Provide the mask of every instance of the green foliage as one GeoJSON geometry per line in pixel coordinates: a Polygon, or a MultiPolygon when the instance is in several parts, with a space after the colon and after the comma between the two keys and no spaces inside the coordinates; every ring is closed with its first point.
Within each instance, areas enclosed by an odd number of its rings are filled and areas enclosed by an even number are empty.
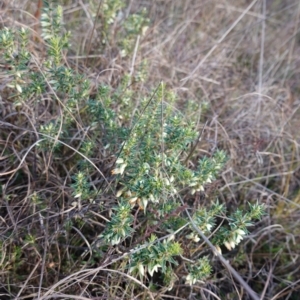
{"type": "Polygon", "coordinates": [[[162,242],[159,241],[155,243],[157,237],[153,235],[149,241],[149,245],[141,250],[136,252],[131,256],[131,260],[129,272],[134,275],[143,278],[148,270],[149,275],[151,276],[160,269],[163,274],[167,272],[169,264],[176,266],[179,264],[174,259],[175,256],[182,254],[182,250],[180,244],[171,240],[165,240],[162,242]]]}
{"type": "Polygon", "coordinates": [[[27,49],[28,41],[28,31],[23,28],[16,32],[7,28],[5,28],[0,31],[0,50],[3,55],[4,61],[7,65],[12,66],[8,74],[12,79],[7,86],[12,88],[15,92],[15,98],[19,97],[23,91],[22,86],[24,82],[24,73],[26,73],[27,66],[29,62],[30,58],[30,54],[27,49]]]}
{"type": "Polygon", "coordinates": [[[186,278],[186,282],[191,285],[196,283],[197,281],[201,281],[206,279],[211,274],[212,270],[212,268],[209,260],[208,257],[203,257],[193,264],[189,266],[189,274],[186,278]]]}
{"type": "MultiPolygon", "coordinates": [[[[105,0],[100,3],[94,0],[89,0],[90,8],[92,16],[100,19],[101,25],[101,29],[102,45],[111,44],[117,44],[120,48],[120,53],[121,57],[125,57],[132,53],[138,36],[143,36],[146,32],[150,21],[147,17],[147,11],[145,8],[136,13],[132,13],[126,16],[125,6],[126,2],[121,0],[105,0]],[[116,38],[116,41],[113,39],[116,38]]],[[[140,78],[141,73],[138,74],[140,78]]]]}
{"type": "Polygon", "coordinates": [[[62,59],[63,49],[67,49],[69,46],[68,41],[69,33],[62,34],[62,28],[63,22],[62,24],[63,11],[61,6],[56,4],[55,1],[44,1],[44,5],[43,12],[41,16],[42,35],[43,39],[47,42],[48,46],[48,54],[51,59],[50,63],[54,63],[55,65],[59,65],[62,59]]]}
{"type": "MultiPolygon", "coordinates": [[[[104,19],[105,29],[114,22],[117,17],[117,15],[120,11],[125,6],[125,2],[121,0],[105,0],[100,3],[101,7],[100,6],[101,10],[102,18],[104,19]]],[[[90,0],[90,4],[93,14],[94,18],[96,15],[96,13],[98,9],[99,3],[98,1],[90,0]]]]}
{"type": "Polygon", "coordinates": [[[224,244],[228,250],[232,250],[237,245],[241,242],[248,232],[247,228],[253,225],[253,220],[261,218],[264,214],[264,206],[257,203],[253,205],[249,203],[249,210],[245,212],[238,209],[233,213],[229,217],[228,227],[224,226],[220,229],[219,234],[214,236],[213,240],[219,251],[221,251],[219,247],[220,244],[224,244]]]}
{"type": "MultiPolygon", "coordinates": [[[[208,209],[203,207],[203,208],[198,209],[195,213],[194,212],[193,219],[195,223],[199,228],[201,230],[205,233],[209,233],[213,227],[214,229],[216,225],[216,216],[222,214],[220,213],[225,212],[225,210],[224,205],[222,205],[217,202],[213,206],[208,209]]],[[[192,239],[196,238],[196,237],[193,232],[192,239]]]]}
{"type": "Polygon", "coordinates": [[[116,213],[112,215],[111,219],[108,223],[106,228],[103,234],[102,235],[106,241],[106,242],[111,244],[112,245],[116,245],[120,243],[121,239],[125,239],[126,237],[130,237],[133,232],[132,225],[133,221],[133,217],[131,213],[131,207],[128,203],[124,202],[119,204],[119,206],[114,208],[115,209],[116,213]]]}
{"type": "Polygon", "coordinates": [[[75,182],[71,186],[73,189],[73,194],[74,198],[79,198],[84,200],[88,198],[90,195],[89,187],[90,189],[90,187],[85,174],[82,172],[78,172],[77,174],[73,176],[73,178],[75,182]]]}
{"type": "MultiPolygon", "coordinates": [[[[192,250],[200,240],[185,213],[181,201],[183,197],[188,202],[195,199],[193,195],[205,192],[205,187],[214,181],[227,161],[226,152],[217,149],[211,156],[201,157],[192,168],[188,161],[191,148],[197,141],[199,133],[194,122],[187,121],[183,114],[176,110],[177,96],[162,83],[149,93],[145,93],[139,100],[139,105],[134,101],[135,92],[130,86],[132,77],[125,74],[118,87],[114,89],[105,85],[100,86],[94,95],[90,95],[91,82],[82,75],[78,74],[63,62],[63,55],[69,46],[68,40],[69,34],[63,32],[62,8],[45,2],[41,21],[43,38],[46,43],[47,57],[43,63],[38,63],[38,68],[33,69],[26,67],[32,57],[27,49],[28,35],[24,29],[13,31],[5,28],[0,31],[0,47],[4,61],[12,67],[8,74],[13,77],[9,85],[14,94],[14,105],[19,106],[26,105],[29,100],[38,105],[48,99],[50,109],[53,113],[52,120],[44,121],[36,124],[41,139],[37,151],[48,157],[51,150],[55,150],[51,158],[54,162],[60,159],[64,150],[62,144],[79,151],[82,155],[74,155],[59,169],[61,177],[65,176],[70,190],[69,201],[61,201],[63,206],[69,204],[81,211],[84,204],[89,212],[89,206],[100,194],[104,202],[110,199],[108,207],[109,215],[102,218],[100,233],[93,231],[81,220],[80,227],[92,244],[94,251],[107,256],[112,247],[129,246],[129,259],[113,265],[118,269],[125,263],[130,274],[145,281],[159,271],[162,275],[162,280],[170,289],[176,279],[176,267],[179,263],[179,257],[185,255],[187,251],[194,254],[192,250]],[[90,159],[98,152],[103,152],[104,158],[100,165],[105,165],[105,157],[112,157],[115,163],[107,177],[113,177],[108,189],[102,188],[95,192],[91,181],[96,175],[89,161],[83,159],[84,155],[90,159]],[[74,138],[78,132],[84,133],[79,141],[74,138]],[[100,238],[101,248],[97,242],[100,238]],[[132,107],[136,107],[134,115],[132,107]]],[[[219,251],[222,244],[230,250],[240,243],[255,219],[260,219],[263,214],[263,207],[258,204],[249,205],[249,211],[245,212],[238,210],[227,217],[225,206],[217,201],[209,207],[193,207],[192,219],[198,228],[206,234],[211,234],[214,230],[213,241],[219,251]],[[217,229],[217,218],[228,220],[217,229]]],[[[127,38],[121,39],[120,43],[124,56],[131,53],[137,35],[142,34],[148,22],[145,9],[141,14],[130,15],[123,23],[127,38]]],[[[207,256],[198,257],[199,251],[195,260],[184,259],[186,283],[191,285],[208,278],[212,272],[212,263],[207,256]]],[[[123,1],[103,1],[103,15],[107,28],[116,20],[118,12],[123,8],[123,1]]],[[[36,244],[35,235],[27,234],[25,243],[36,244]]],[[[33,205],[39,205],[41,201],[35,191],[31,199],[33,205]]],[[[105,214],[102,205],[94,207],[98,215],[105,214]]],[[[145,78],[145,64],[138,76],[142,82],[145,78]]],[[[63,225],[68,234],[73,227],[71,222],[63,225]]],[[[78,242],[75,238],[72,243],[77,246],[78,242]]],[[[20,256],[16,250],[16,258],[20,256]]]]}
{"type": "Polygon", "coordinates": [[[121,52],[121,56],[124,57],[128,55],[128,54],[132,52],[134,45],[136,41],[136,37],[139,35],[144,35],[146,32],[148,28],[149,20],[146,16],[147,12],[144,8],[140,13],[134,14],[129,15],[127,19],[124,20],[123,26],[125,34],[122,34],[125,36],[119,35],[121,36],[117,39],[120,41],[120,47],[122,48],[121,52]]]}

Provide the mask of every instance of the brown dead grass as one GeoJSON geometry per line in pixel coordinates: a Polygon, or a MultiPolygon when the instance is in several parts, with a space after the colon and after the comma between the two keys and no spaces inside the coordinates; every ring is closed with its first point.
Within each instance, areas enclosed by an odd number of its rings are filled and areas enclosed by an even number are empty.
{"type": "MultiPolygon", "coordinates": [[[[200,147],[212,152],[218,147],[226,149],[230,156],[230,163],[227,170],[222,174],[222,184],[220,198],[233,209],[255,199],[266,204],[268,214],[242,246],[238,255],[228,255],[228,259],[239,272],[264,299],[294,299],[299,291],[299,233],[300,201],[299,190],[300,96],[299,82],[300,78],[300,6],[297,0],[277,1],[266,1],[265,12],[263,8],[263,1],[253,1],[253,7],[247,11],[251,1],[236,0],[232,1],[161,0],[157,1],[129,1],[132,12],[147,6],[152,24],[145,37],[141,38],[135,61],[121,58],[116,47],[113,43],[100,52],[101,44],[98,34],[102,24],[94,24],[88,11],[87,1],[65,1],[65,24],[72,32],[72,50],[67,59],[68,63],[87,75],[98,85],[104,83],[115,84],[134,62],[137,67],[145,58],[149,66],[149,77],[145,84],[145,89],[160,81],[164,81],[181,96],[181,102],[193,101],[199,104],[209,102],[209,110],[199,121],[209,120],[200,147]]],[[[58,245],[49,246],[45,241],[49,232],[38,229],[43,243],[24,248],[26,260],[23,265],[14,266],[11,258],[12,268],[18,268],[20,274],[19,283],[32,285],[12,287],[36,298],[36,289],[32,284],[41,284],[39,274],[45,272],[44,278],[49,288],[63,278],[57,276],[63,267],[63,275],[67,276],[66,270],[73,267],[61,261],[68,258],[68,254],[62,258],[45,261],[43,247],[54,256],[59,254],[58,245]]],[[[37,22],[34,16],[36,8],[35,3],[30,1],[1,1],[2,24],[9,26],[25,25],[34,30],[37,22]]],[[[221,272],[205,285],[194,288],[193,292],[205,299],[214,299],[212,292],[224,299],[248,299],[242,288],[235,284],[228,274],[221,272]]],[[[102,291],[103,299],[119,299],[116,292],[102,282],[93,281],[93,271],[85,278],[78,273],[76,288],[66,289],[75,296],[71,299],[86,299],[80,291],[90,285],[102,291]]],[[[24,221],[23,213],[29,209],[28,202],[14,203],[18,209],[10,211],[2,207],[9,215],[11,222],[10,230],[16,230],[20,220],[24,221]]],[[[49,168],[47,172],[49,182],[46,188],[50,197],[52,189],[59,188],[64,191],[56,177],[56,170],[49,168]]],[[[32,186],[15,186],[14,192],[19,194],[19,199],[28,199],[32,186]]],[[[11,248],[20,243],[17,235],[14,243],[5,240],[2,251],[7,255],[15,251],[11,248]]],[[[19,139],[19,148],[9,154],[17,156],[28,149],[25,139],[19,139]]],[[[42,47],[36,40],[31,46],[36,57],[43,57],[42,47]]],[[[179,286],[174,288],[176,299],[186,299],[184,289],[179,286]]],[[[27,229],[29,233],[36,224],[31,222],[27,211],[27,229]]],[[[2,109],[2,117],[10,114],[9,105],[2,109]]],[[[0,286],[3,294],[10,295],[6,286],[0,286]]],[[[123,299],[134,299],[132,295],[123,294],[123,299]]],[[[9,148],[2,139],[0,149],[9,148]]],[[[122,287],[115,273],[116,278],[112,282],[122,287]]],[[[7,176],[0,179],[3,184],[8,180],[7,176]]],[[[166,295],[155,299],[166,299],[171,297],[166,295]]],[[[46,158],[41,168],[49,164],[46,158]]],[[[30,117],[30,110],[22,114],[30,117]]],[[[33,209],[32,215],[40,213],[33,209]]],[[[25,170],[23,176],[30,176],[25,170]]],[[[8,220],[2,217],[4,224],[8,220]]],[[[0,277],[5,277],[4,270],[0,277]]]]}

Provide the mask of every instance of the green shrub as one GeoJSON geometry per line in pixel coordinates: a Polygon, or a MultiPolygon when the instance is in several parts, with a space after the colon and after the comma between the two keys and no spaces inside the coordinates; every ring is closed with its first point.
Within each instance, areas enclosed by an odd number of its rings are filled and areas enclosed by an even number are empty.
{"type": "MultiPolygon", "coordinates": [[[[210,206],[189,206],[195,194],[204,193],[206,185],[215,180],[227,160],[225,152],[219,149],[210,156],[202,156],[192,168],[188,161],[198,155],[197,147],[193,147],[199,138],[197,125],[185,119],[184,114],[175,109],[177,96],[162,83],[135,101],[135,91],[128,86],[131,76],[125,75],[117,88],[102,85],[94,94],[90,94],[90,83],[84,75],[78,74],[64,63],[63,57],[69,46],[68,39],[70,33],[63,33],[62,23],[62,7],[54,7],[49,4],[44,9],[41,20],[43,38],[46,45],[47,57],[41,62],[30,54],[28,48],[28,33],[25,29],[14,30],[5,28],[0,31],[0,43],[2,58],[10,68],[7,75],[11,80],[8,86],[10,96],[16,108],[21,109],[29,103],[34,103],[35,123],[39,136],[37,151],[39,157],[51,157],[52,167],[58,171],[57,176],[68,183],[67,196],[59,196],[60,190],[56,191],[60,207],[75,207],[79,214],[64,223],[66,234],[70,234],[72,228],[79,228],[91,246],[91,253],[72,251],[74,265],[77,260],[89,266],[98,258],[102,259],[123,249],[129,256],[113,264],[112,268],[126,272],[145,282],[159,272],[166,289],[171,289],[177,277],[176,268],[180,262],[185,266],[185,282],[191,285],[213,275],[212,258],[199,253],[207,252],[207,245],[198,246],[201,240],[184,210],[189,209],[194,224],[206,235],[212,235],[212,241],[220,253],[223,244],[230,250],[240,243],[255,219],[260,219],[263,213],[263,207],[257,204],[249,205],[249,211],[238,210],[233,213],[226,212],[225,204],[220,204],[217,199],[213,199],[210,206]],[[39,106],[45,102],[49,103],[50,121],[39,120],[39,106]],[[100,162],[92,162],[99,152],[103,153],[100,162]],[[89,224],[93,221],[102,225],[94,227],[89,224]],[[66,155],[68,159],[62,160],[61,155],[66,155]],[[108,157],[112,159],[112,163],[107,162],[108,157]],[[106,170],[95,174],[95,168],[99,171],[106,170]],[[79,222],[78,215],[84,218],[79,222]],[[96,212],[97,218],[90,211],[96,212]]],[[[141,15],[132,15],[124,21],[124,30],[128,32],[129,39],[120,43],[121,50],[130,53],[133,39],[147,22],[144,10],[141,15]]],[[[30,199],[35,208],[48,196],[41,189],[33,192],[30,199]]],[[[121,6],[117,5],[110,8],[113,12],[109,16],[107,27],[112,22],[121,6]]],[[[49,235],[56,235],[58,240],[66,240],[65,235],[49,227],[49,235]]],[[[79,239],[71,239],[67,242],[74,247],[80,244],[79,239]]],[[[37,243],[36,233],[26,235],[33,243],[37,243]]],[[[41,178],[45,175],[40,171],[41,178]]]]}

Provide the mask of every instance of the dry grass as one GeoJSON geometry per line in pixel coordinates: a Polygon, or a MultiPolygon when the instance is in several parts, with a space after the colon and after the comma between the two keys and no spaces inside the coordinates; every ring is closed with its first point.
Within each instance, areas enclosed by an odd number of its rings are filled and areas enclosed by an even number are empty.
{"type": "MultiPolygon", "coordinates": [[[[72,48],[66,59],[67,63],[90,78],[96,87],[104,83],[116,85],[122,75],[146,59],[149,67],[148,79],[137,93],[162,80],[180,95],[182,105],[189,101],[198,107],[205,102],[210,108],[200,117],[200,109],[189,112],[189,116],[201,123],[208,121],[199,147],[209,153],[217,148],[225,149],[230,155],[230,161],[219,182],[221,201],[225,201],[232,210],[256,199],[266,204],[268,213],[234,255],[226,252],[225,256],[262,299],[297,299],[300,287],[299,231],[300,183],[300,153],[299,149],[300,107],[300,4],[297,0],[277,1],[218,1],[192,0],[128,1],[131,12],[144,7],[148,8],[151,24],[146,35],[138,41],[135,59],[121,59],[116,44],[112,43],[103,49],[99,35],[101,22],[94,24],[86,1],[75,1],[64,1],[66,27],[72,31],[72,48]]],[[[8,199],[2,198],[0,212],[1,253],[0,258],[0,299],[219,299],[249,299],[243,290],[221,266],[216,266],[216,275],[203,285],[196,286],[192,291],[180,285],[162,295],[151,293],[149,287],[139,282],[141,295],[133,295],[132,290],[126,288],[125,283],[134,280],[125,273],[107,271],[106,264],[96,260],[92,267],[79,261],[77,253],[88,244],[89,237],[95,226],[102,226],[98,216],[90,215],[91,221],[81,227],[82,232],[71,231],[64,241],[58,241],[57,233],[63,231],[69,217],[74,217],[75,212],[70,205],[70,192],[67,183],[71,181],[68,169],[71,165],[61,168],[60,163],[51,163],[51,154],[47,157],[37,157],[31,147],[38,135],[34,124],[57,117],[46,107],[40,107],[40,115],[34,115],[31,106],[20,112],[14,110],[3,94],[0,106],[1,129],[0,138],[0,182],[14,198],[8,199]],[[42,197],[41,202],[34,202],[34,191],[38,189],[42,197]],[[21,168],[17,168],[25,154],[26,158],[21,168]],[[43,174],[42,178],[35,178],[37,173],[43,174]],[[31,234],[35,236],[34,242],[29,240],[31,234]],[[7,280],[8,271],[14,275],[7,280]],[[74,249],[63,245],[73,245],[74,249]]],[[[0,1],[2,26],[25,26],[34,32],[38,22],[34,17],[36,3],[29,1],[0,1]]],[[[44,56],[42,43],[33,39],[31,44],[33,56],[41,61],[44,56]]],[[[111,162],[104,160],[100,154],[92,160],[97,165],[111,166],[111,162]]],[[[80,141],[85,133],[79,125],[76,139],[80,141]]],[[[72,150],[66,149],[66,157],[74,155],[72,150]]],[[[5,66],[0,66],[2,75],[5,66]]]]}

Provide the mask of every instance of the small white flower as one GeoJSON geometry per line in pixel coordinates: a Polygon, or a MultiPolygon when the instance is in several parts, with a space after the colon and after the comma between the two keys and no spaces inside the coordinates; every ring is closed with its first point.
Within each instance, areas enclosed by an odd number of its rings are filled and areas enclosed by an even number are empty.
{"type": "Polygon", "coordinates": [[[173,234],[171,234],[167,240],[169,241],[167,242],[174,240],[175,239],[175,235],[173,234]]]}
{"type": "Polygon", "coordinates": [[[141,264],[139,264],[138,269],[139,269],[139,273],[143,276],[144,276],[144,266],[141,264]]]}
{"type": "Polygon", "coordinates": [[[241,229],[237,229],[236,231],[238,234],[242,236],[245,235],[245,231],[244,231],[241,229]]]}
{"type": "Polygon", "coordinates": [[[197,279],[196,278],[192,278],[194,277],[190,274],[186,277],[186,284],[192,285],[196,283],[197,279]]]}
{"type": "Polygon", "coordinates": [[[214,254],[217,256],[218,254],[222,254],[222,252],[221,248],[217,245],[215,247],[216,250],[214,254]]]}
{"type": "Polygon", "coordinates": [[[154,272],[157,272],[159,267],[161,266],[157,264],[158,265],[154,265],[152,269],[148,269],[148,273],[149,273],[151,277],[153,276],[154,272]]]}
{"type": "Polygon", "coordinates": [[[147,30],[148,30],[149,27],[148,26],[144,26],[142,29],[142,36],[144,36],[145,35],[147,30]]]}
{"type": "Polygon", "coordinates": [[[235,242],[236,241],[231,240],[230,243],[232,249],[234,249],[236,245],[235,242]]]}
{"type": "Polygon", "coordinates": [[[208,223],[207,225],[206,223],[206,227],[207,231],[210,231],[212,227],[212,225],[208,223]]]}
{"type": "Polygon", "coordinates": [[[227,242],[224,242],[225,247],[230,251],[231,250],[231,246],[229,242],[225,241],[227,242]]]}
{"type": "Polygon", "coordinates": [[[152,195],[154,194],[150,194],[149,197],[150,201],[154,203],[159,203],[159,200],[152,195]]]}
{"type": "Polygon", "coordinates": [[[200,240],[199,236],[192,232],[193,233],[191,233],[188,235],[187,236],[188,239],[192,239],[193,241],[197,243],[197,242],[201,241],[200,240]]]}
{"type": "Polygon", "coordinates": [[[121,49],[120,55],[122,58],[126,57],[127,53],[127,52],[124,48],[122,51],[121,49]]]}
{"type": "Polygon", "coordinates": [[[200,239],[198,235],[194,235],[196,236],[194,237],[193,241],[197,243],[198,241],[199,243],[200,239]]]}
{"type": "Polygon", "coordinates": [[[199,186],[201,187],[198,187],[198,191],[204,191],[204,187],[203,186],[199,186]]]}
{"type": "Polygon", "coordinates": [[[192,233],[189,234],[185,237],[188,239],[193,239],[194,234],[192,233]]]}
{"type": "Polygon", "coordinates": [[[232,240],[224,242],[224,244],[229,251],[230,251],[235,248],[235,244],[236,245],[234,241],[232,240]]]}
{"type": "Polygon", "coordinates": [[[206,183],[211,183],[212,181],[210,177],[208,177],[206,181],[206,183]]]}
{"type": "Polygon", "coordinates": [[[138,200],[138,202],[140,209],[144,209],[142,210],[146,211],[146,208],[148,204],[148,199],[144,198],[142,198],[138,200]]]}
{"type": "Polygon", "coordinates": [[[239,235],[238,235],[235,240],[235,243],[238,244],[243,240],[243,236],[239,235]]]}
{"type": "Polygon", "coordinates": [[[78,205],[79,204],[75,201],[70,204],[74,207],[77,207],[78,205]]]}
{"type": "Polygon", "coordinates": [[[138,197],[134,197],[130,199],[129,198],[129,202],[131,205],[135,205],[136,201],[137,201],[138,197]]]}
{"type": "Polygon", "coordinates": [[[125,192],[126,197],[131,197],[132,196],[132,192],[129,190],[125,192]]]}
{"type": "Polygon", "coordinates": [[[127,165],[127,163],[122,163],[124,164],[121,164],[119,168],[117,168],[113,169],[111,173],[114,174],[118,174],[122,175],[124,172],[127,165]]]}
{"type": "Polygon", "coordinates": [[[168,178],[164,178],[165,185],[168,186],[170,185],[170,182],[168,178]]]}
{"type": "Polygon", "coordinates": [[[18,84],[16,84],[16,88],[20,94],[21,92],[22,94],[22,87],[18,84]]]}
{"type": "Polygon", "coordinates": [[[116,164],[120,164],[124,163],[124,159],[123,158],[119,158],[116,160],[116,164]]]}
{"type": "Polygon", "coordinates": [[[125,189],[122,189],[118,190],[118,191],[116,195],[116,197],[119,197],[123,194],[124,190],[125,189]]]}
{"type": "Polygon", "coordinates": [[[237,234],[237,235],[235,239],[235,243],[238,244],[242,241],[246,233],[242,229],[238,229],[235,231],[237,234]]]}
{"type": "Polygon", "coordinates": [[[120,237],[115,237],[111,242],[112,245],[116,245],[120,243],[121,239],[120,237]]]}

